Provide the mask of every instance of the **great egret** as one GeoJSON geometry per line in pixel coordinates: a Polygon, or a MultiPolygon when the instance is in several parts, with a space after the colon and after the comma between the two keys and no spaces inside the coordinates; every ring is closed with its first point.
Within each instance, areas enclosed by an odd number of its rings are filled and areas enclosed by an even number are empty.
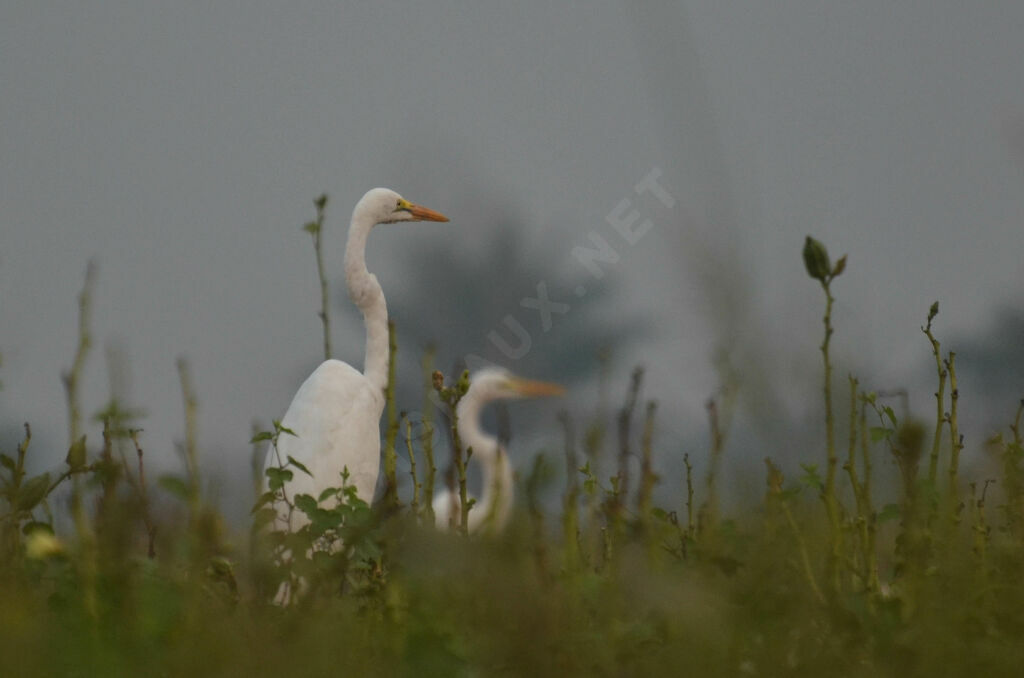
{"type": "MultiPolygon", "coordinates": [[[[513,485],[512,470],[505,450],[496,438],[484,432],[480,425],[480,414],[484,405],[494,400],[563,395],[565,391],[561,385],[520,378],[501,368],[485,368],[472,375],[469,388],[457,405],[458,431],[463,448],[472,450],[471,460],[479,460],[483,470],[483,489],[481,498],[472,505],[468,514],[468,532],[476,532],[485,527],[498,531],[504,528],[510,518],[513,501],[513,485]]],[[[458,494],[443,490],[432,500],[436,523],[439,528],[447,529],[450,524],[458,524],[461,514],[458,494]]]]}
{"type": "MultiPolygon", "coordinates": [[[[385,390],[388,378],[389,346],[387,309],[383,291],[376,277],[365,266],[365,249],[368,236],[374,225],[411,221],[447,222],[448,218],[437,212],[410,202],[390,189],[376,188],[367,192],[355,206],[350,224],[344,259],[345,275],[350,297],[363,315],[366,327],[366,346],[363,373],[339,360],[329,359],[320,364],[298,389],[281,423],[296,434],[279,436],[276,453],[270,449],[265,467],[275,466],[290,456],[309,469],[311,476],[296,469],[284,488],[289,499],[304,493],[316,498],[327,488],[341,486],[341,472],[347,468],[350,482],[359,497],[368,503],[372,500],[379,470],[380,445],[379,422],[385,403],[385,390]]],[[[305,515],[295,511],[290,519],[294,530],[307,522],[305,515]]]]}

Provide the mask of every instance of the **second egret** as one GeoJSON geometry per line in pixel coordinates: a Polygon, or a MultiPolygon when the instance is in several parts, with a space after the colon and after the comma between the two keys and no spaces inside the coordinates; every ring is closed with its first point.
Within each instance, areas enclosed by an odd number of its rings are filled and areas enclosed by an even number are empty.
{"type": "MultiPolygon", "coordinates": [[[[487,528],[496,532],[502,530],[510,520],[513,501],[513,481],[512,470],[506,451],[497,438],[488,434],[481,428],[480,417],[483,406],[492,401],[502,399],[515,399],[562,395],[566,392],[562,385],[520,378],[501,368],[487,368],[472,374],[469,388],[457,405],[458,431],[463,447],[472,451],[471,460],[479,460],[483,471],[483,488],[481,497],[470,508],[467,520],[468,531],[472,533],[487,528]]],[[[459,496],[445,490],[434,496],[433,505],[436,526],[446,529],[459,523],[461,516],[459,496]]]]}

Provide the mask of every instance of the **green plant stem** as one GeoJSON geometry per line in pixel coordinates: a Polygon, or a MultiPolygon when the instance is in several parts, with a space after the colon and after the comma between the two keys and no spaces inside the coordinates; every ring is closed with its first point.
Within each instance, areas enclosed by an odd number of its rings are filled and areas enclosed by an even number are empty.
{"type": "Polygon", "coordinates": [[[617,522],[621,517],[621,513],[629,491],[629,461],[631,456],[630,435],[631,423],[643,377],[643,368],[637,367],[633,372],[630,385],[624,406],[620,409],[618,417],[619,450],[618,467],[618,483],[616,499],[613,504],[613,515],[617,522]]]}
{"type": "Polygon", "coordinates": [[[931,344],[939,381],[938,388],[934,395],[936,399],[936,418],[929,461],[928,482],[933,491],[936,486],[942,428],[946,422],[944,414],[944,395],[948,371],[944,368],[940,350],[940,344],[931,331],[933,315],[930,315],[927,324],[922,329],[931,344]]]}
{"type": "Polygon", "coordinates": [[[188,481],[188,502],[191,515],[194,521],[199,520],[200,477],[198,461],[196,428],[197,424],[197,402],[187,359],[180,357],[177,364],[183,399],[185,427],[184,456],[188,481]]]}
{"type": "Polygon", "coordinates": [[[405,427],[405,431],[406,447],[410,462],[410,475],[412,480],[413,494],[410,507],[414,515],[418,512],[421,485],[417,477],[416,462],[412,443],[411,422],[403,411],[401,417],[404,421],[405,427]]]}
{"type": "Polygon", "coordinates": [[[963,436],[959,434],[958,417],[958,404],[959,396],[955,366],[955,353],[950,350],[945,365],[949,374],[950,396],[951,403],[948,418],[951,447],[949,473],[948,494],[951,510],[951,518],[955,519],[959,505],[958,478],[959,458],[963,445],[963,436]]]}
{"type": "Polygon", "coordinates": [[[384,452],[385,494],[384,498],[385,506],[396,509],[398,505],[397,482],[397,463],[396,442],[398,430],[398,420],[395,393],[396,384],[397,342],[395,325],[393,321],[388,321],[389,339],[388,383],[385,391],[386,403],[386,427],[384,452]]]}
{"type": "Polygon", "coordinates": [[[784,514],[797,542],[804,574],[810,589],[819,603],[825,604],[826,599],[816,580],[809,554],[804,540],[797,523],[787,503],[783,500],[781,500],[782,508],[784,514]]]}
{"type": "Polygon", "coordinates": [[[463,450],[462,443],[458,428],[458,420],[457,409],[458,403],[465,394],[469,386],[468,371],[464,371],[457,382],[450,387],[445,387],[443,375],[439,371],[435,371],[432,376],[432,381],[435,389],[439,394],[442,400],[447,406],[449,411],[453,461],[456,468],[460,503],[460,517],[457,528],[460,534],[468,537],[468,515],[470,508],[468,497],[466,467],[472,453],[472,448],[463,450]]]}
{"type": "Polygon", "coordinates": [[[647,404],[645,421],[641,441],[641,481],[637,499],[637,507],[642,519],[646,519],[651,509],[651,497],[656,480],[656,475],[653,470],[653,455],[652,448],[655,413],[657,409],[657,403],[652,401],[647,404]]]}
{"type": "Polygon", "coordinates": [[[572,572],[576,571],[580,565],[579,521],[578,516],[579,490],[576,452],[574,445],[574,435],[572,421],[567,412],[563,410],[559,412],[558,419],[563,428],[566,463],[566,492],[563,505],[563,521],[564,565],[567,571],[572,572]]]}
{"type": "Polygon", "coordinates": [[[863,397],[858,422],[864,477],[862,487],[865,514],[867,518],[866,532],[867,536],[865,551],[868,567],[867,589],[875,593],[879,588],[879,575],[876,548],[877,522],[877,516],[871,504],[872,466],[868,433],[867,428],[867,404],[863,397]]]}
{"type": "Polygon", "coordinates": [[[1022,439],[1020,423],[1023,415],[1024,415],[1024,399],[1022,399],[1019,404],[1015,415],[1014,422],[1010,427],[1014,440],[1014,444],[1020,447],[1022,444],[1022,439]]]}
{"type": "Polygon", "coordinates": [[[96,267],[94,260],[90,260],[87,264],[83,286],[78,298],[79,307],[78,340],[76,351],[73,360],[72,367],[61,376],[65,386],[68,405],[69,421],[69,444],[73,444],[80,437],[81,417],[80,408],[79,385],[86,357],[91,346],[90,320],[91,316],[92,294],[95,283],[96,267]]]}
{"type": "Polygon", "coordinates": [[[26,421],[23,426],[25,434],[17,449],[17,458],[15,468],[12,472],[11,481],[12,489],[17,490],[21,485],[21,481],[26,474],[24,467],[27,454],[27,450],[31,442],[32,436],[31,425],[26,421]]]}
{"type": "MultiPolygon", "coordinates": [[[[970,483],[971,503],[973,518],[974,543],[973,548],[977,561],[978,575],[975,582],[976,589],[981,591],[983,597],[987,598],[990,596],[988,548],[990,529],[987,523],[984,510],[988,486],[993,480],[985,480],[980,498],[976,494],[976,483],[970,483]]],[[[990,609],[990,603],[980,606],[984,610],[990,609]]]]}
{"type": "Polygon", "coordinates": [[[847,461],[842,465],[848,474],[855,501],[857,514],[855,520],[862,553],[862,560],[863,570],[861,576],[866,585],[869,580],[869,565],[871,558],[869,549],[868,526],[870,519],[870,507],[865,498],[864,486],[859,479],[856,466],[857,438],[858,429],[857,424],[857,396],[858,380],[849,374],[850,392],[850,404],[849,423],[850,431],[847,461]]]}
{"type": "Polygon", "coordinates": [[[152,519],[147,489],[143,456],[143,449],[138,439],[139,430],[133,429],[128,432],[137,453],[138,479],[137,484],[132,479],[131,473],[125,468],[126,477],[135,488],[139,496],[143,523],[147,533],[147,557],[153,560],[156,556],[155,547],[156,526],[152,519]]]}
{"type": "Polygon", "coordinates": [[[541,480],[544,475],[544,456],[538,453],[534,458],[531,470],[525,481],[525,491],[532,532],[534,562],[537,574],[541,581],[547,583],[550,578],[550,569],[547,564],[547,549],[544,525],[544,515],[539,503],[538,496],[541,480]]]}
{"type": "Polygon", "coordinates": [[[422,367],[425,381],[422,417],[422,433],[420,439],[424,454],[426,466],[426,481],[424,487],[423,504],[428,524],[433,525],[435,521],[435,516],[433,508],[433,496],[436,474],[436,467],[433,452],[434,418],[435,410],[434,403],[431,399],[431,385],[433,370],[434,349],[428,348],[422,359],[422,367]]]}
{"type": "MultiPolygon", "coordinates": [[[[90,326],[92,294],[95,283],[96,265],[91,259],[87,264],[83,286],[78,298],[79,306],[78,341],[71,368],[62,375],[67,397],[69,418],[69,438],[72,445],[79,439],[81,424],[79,385],[86,357],[91,346],[90,326]]],[[[98,618],[97,578],[98,574],[96,546],[96,540],[85,510],[79,478],[76,473],[72,479],[72,486],[70,502],[72,517],[78,539],[78,546],[81,556],[78,560],[77,572],[81,586],[83,604],[88,616],[94,620],[98,618]]]]}
{"type": "Polygon", "coordinates": [[[820,280],[826,296],[826,307],[823,319],[824,329],[824,338],[820,347],[824,365],[824,387],[827,463],[825,480],[822,492],[822,499],[825,506],[830,529],[831,549],[827,564],[828,580],[834,593],[839,591],[839,568],[842,552],[842,534],[840,522],[838,502],[835,489],[835,479],[838,460],[836,454],[832,400],[832,369],[829,352],[832,333],[831,314],[834,300],[830,290],[831,277],[820,280]]]}
{"type": "Polygon", "coordinates": [[[332,356],[329,309],[329,288],[324,265],[322,241],[322,236],[327,200],[326,193],[314,200],[317,212],[316,220],[305,225],[305,230],[311,234],[315,253],[320,290],[321,306],[318,316],[322,321],[324,357],[326,361],[332,356]]]}
{"type": "Polygon", "coordinates": [[[856,469],[857,419],[857,394],[858,380],[850,374],[848,378],[850,385],[850,417],[849,424],[850,430],[847,461],[842,467],[847,471],[858,509],[858,517],[863,515],[860,504],[861,488],[856,469]]]}
{"type": "Polygon", "coordinates": [[[718,405],[713,398],[707,401],[706,406],[710,431],[710,455],[706,480],[706,487],[707,495],[698,513],[697,520],[697,528],[699,532],[706,532],[718,523],[718,499],[717,484],[718,472],[720,468],[724,437],[720,426],[718,405]]]}
{"type": "Polygon", "coordinates": [[[811,560],[803,536],[788,504],[788,497],[783,494],[783,487],[784,477],[780,470],[768,456],[764,460],[766,465],[767,483],[766,505],[770,507],[777,506],[782,512],[791,531],[797,543],[802,570],[810,590],[819,603],[825,604],[826,599],[816,580],[811,560]]]}
{"type": "Polygon", "coordinates": [[[453,406],[451,413],[452,419],[454,458],[457,474],[460,508],[460,515],[458,529],[461,534],[468,537],[468,515],[470,509],[467,482],[467,463],[472,454],[472,447],[463,451],[461,440],[457,432],[457,415],[453,406]]]}
{"type": "Polygon", "coordinates": [[[685,468],[686,498],[687,524],[687,536],[693,540],[696,536],[694,508],[693,502],[694,494],[692,475],[692,465],[690,461],[688,453],[684,453],[683,459],[685,468]]]}
{"type": "Polygon", "coordinates": [[[1024,455],[1024,448],[1022,444],[1020,426],[1021,417],[1024,412],[1024,398],[1018,406],[1013,422],[1009,427],[1014,440],[1010,443],[1002,442],[1003,480],[1003,493],[1006,498],[1004,509],[1006,524],[1010,532],[1021,538],[1024,525],[1024,483],[1022,479],[1021,459],[1024,455]]]}
{"type": "Polygon", "coordinates": [[[452,387],[449,405],[450,409],[453,445],[458,477],[461,516],[459,529],[464,536],[468,536],[468,516],[470,508],[467,484],[467,465],[473,453],[471,448],[463,449],[458,423],[457,405],[468,389],[468,372],[463,372],[458,383],[452,387]]]}

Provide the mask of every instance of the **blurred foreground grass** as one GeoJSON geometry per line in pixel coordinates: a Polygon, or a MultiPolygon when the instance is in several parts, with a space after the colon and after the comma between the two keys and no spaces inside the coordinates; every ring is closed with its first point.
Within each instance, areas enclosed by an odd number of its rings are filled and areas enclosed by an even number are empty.
{"type": "MultiPolygon", "coordinates": [[[[596,419],[577,434],[563,415],[565,461],[539,455],[517,489],[517,518],[504,534],[467,536],[434,530],[427,503],[390,495],[371,510],[350,493],[299,502],[311,525],[294,532],[268,529],[267,497],[256,505],[252,535],[231,534],[204,500],[194,437],[184,443],[185,473],[152,481],[145,476],[145,457],[133,415],[112,404],[101,414],[103,441],[90,445],[82,434],[74,383],[89,347],[88,314],[91,273],[83,293],[79,351],[67,376],[71,441],[65,465],[30,478],[24,461],[33,451],[29,426],[21,446],[0,456],[0,676],[353,675],[597,675],[805,675],[810,676],[1019,675],[1024,662],[1024,474],[1019,409],[1007,433],[988,442],[999,469],[994,478],[960,478],[955,353],[943,354],[931,328],[939,307],[933,305],[923,329],[933,349],[938,383],[933,423],[902,417],[851,376],[841,389],[830,383],[831,283],[845,269],[845,257],[833,266],[823,246],[808,238],[804,265],[827,293],[823,346],[826,449],[793,471],[765,459],[764,495],[730,511],[718,505],[714,474],[696,483],[686,458],[685,494],[672,507],[654,504],[652,457],[665,454],[651,434],[657,407],[636,402],[642,373],[635,373],[613,432],[596,419]],[[270,603],[279,584],[301,578],[304,595],[287,608],[270,603]],[[565,463],[570,471],[565,488],[552,487],[554,463],[565,463]],[[157,511],[153,492],[171,493],[177,508],[157,511]],[[562,493],[561,513],[552,513],[542,497],[562,493]],[[878,468],[898,470],[899,478],[879,477],[878,468]],[[594,470],[618,465],[608,478],[594,470]]],[[[711,403],[711,469],[724,450],[717,403],[711,403]]],[[[425,438],[408,443],[425,479],[425,438]]],[[[186,404],[193,401],[186,364],[180,365],[186,404]]],[[[279,429],[255,437],[273,444],[279,429]]],[[[756,449],[735,452],[756,459],[756,449]]]]}

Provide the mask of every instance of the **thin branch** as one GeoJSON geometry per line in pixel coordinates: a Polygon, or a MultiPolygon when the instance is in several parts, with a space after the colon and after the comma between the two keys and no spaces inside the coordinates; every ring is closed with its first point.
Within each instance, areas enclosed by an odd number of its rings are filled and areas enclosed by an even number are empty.
{"type": "Polygon", "coordinates": [[[311,234],[315,252],[320,289],[321,307],[318,316],[321,320],[323,329],[323,338],[324,358],[328,361],[332,356],[329,309],[329,288],[326,276],[323,257],[322,236],[325,213],[325,209],[328,199],[325,193],[315,199],[314,203],[316,207],[316,219],[304,225],[304,230],[311,234]]]}
{"type": "Polygon", "coordinates": [[[385,443],[383,455],[384,462],[385,486],[384,505],[395,509],[398,505],[397,482],[397,461],[396,444],[398,429],[398,419],[395,392],[396,384],[397,342],[395,322],[388,320],[389,344],[388,381],[385,391],[386,405],[386,422],[385,443]]]}
{"type": "MultiPolygon", "coordinates": [[[[156,555],[155,546],[156,527],[152,520],[145,477],[145,473],[143,457],[144,453],[138,438],[140,430],[132,429],[129,434],[137,453],[138,467],[138,478],[137,489],[141,503],[142,517],[147,533],[148,543],[147,554],[150,559],[154,559],[156,555]]],[[[126,476],[131,482],[131,475],[126,467],[126,476]]]]}
{"type": "Polygon", "coordinates": [[[94,260],[90,260],[87,264],[83,286],[78,298],[79,307],[78,342],[71,368],[62,374],[62,380],[65,386],[67,398],[69,418],[69,443],[73,443],[79,438],[81,425],[81,413],[80,408],[79,385],[86,357],[91,346],[92,340],[90,330],[90,324],[93,292],[97,268],[94,260]]]}
{"type": "Polygon", "coordinates": [[[944,394],[948,372],[943,366],[940,349],[940,344],[932,332],[932,322],[938,313],[939,305],[936,301],[931,307],[926,325],[921,328],[923,333],[927,336],[931,345],[939,382],[938,388],[934,395],[936,399],[936,419],[929,462],[928,480],[930,487],[935,488],[936,484],[942,426],[947,422],[944,416],[944,394]]]}
{"type": "Polygon", "coordinates": [[[421,485],[417,477],[416,462],[412,441],[412,430],[411,422],[406,413],[402,412],[400,416],[404,424],[405,441],[410,464],[410,475],[412,480],[413,494],[410,507],[415,517],[419,504],[421,485]]]}
{"type": "Polygon", "coordinates": [[[618,415],[619,456],[618,461],[618,483],[616,497],[613,508],[615,516],[619,516],[628,496],[629,486],[629,460],[631,455],[630,438],[631,423],[644,373],[643,367],[636,367],[632,374],[630,385],[625,402],[618,415]]]}
{"type": "Polygon", "coordinates": [[[184,455],[189,484],[189,503],[193,518],[197,520],[199,509],[200,481],[196,443],[197,413],[197,403],[187,360],[181,356],[177,361],[177,365],[183,397],[185,425],[184,455]]]}

